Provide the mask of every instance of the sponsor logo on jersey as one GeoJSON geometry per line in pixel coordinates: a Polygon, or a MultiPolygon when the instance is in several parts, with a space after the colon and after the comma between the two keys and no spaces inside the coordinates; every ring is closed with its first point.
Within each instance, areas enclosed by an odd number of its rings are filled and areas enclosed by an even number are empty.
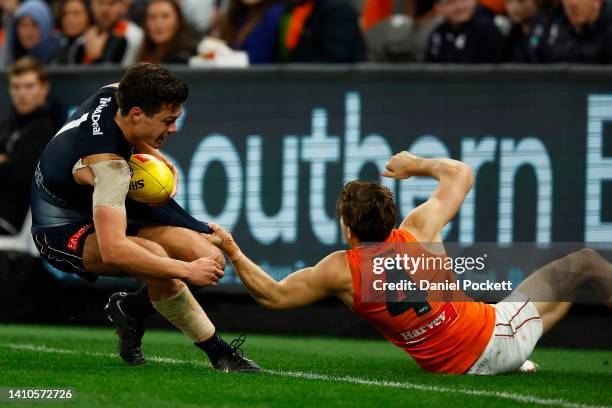
{"type": "Polygon", "coordinates": [[[434,334],[439,332],[447,327],[457,319],[458,314],[452,303],[445,303],[438,311],[436,316],[421,326],[413,330],[404,331],[399,333],[400,340],[408,344],[412,344],[420,342],[430,337],[434,334]]]}
{"type": "Polygon", "coordinates": [[[104,135],[99,125],[99,122],[103,108],[107,106],[111,99],[111,97],[107,97],[105,98],[100,98],[100,103],[94,111],[91,117],[92,121],[93,135],[104,135]]]}
{"type": "Polygon", "coordinates": [[[87,224],[79,229],[76,233],[71,236],[68,241],[67,248],[71,250],[76,253],[78,248],[79,241],[84,234],[94,225],[92,224],[87,224]]]}

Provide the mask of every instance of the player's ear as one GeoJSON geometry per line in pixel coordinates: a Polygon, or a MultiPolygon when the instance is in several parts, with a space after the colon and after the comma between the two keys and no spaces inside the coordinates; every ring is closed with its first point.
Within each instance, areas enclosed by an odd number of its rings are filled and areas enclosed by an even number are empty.
{"type": "Polygon", "coordinates": [[[141,122],[144,115],[144,112],[138,107],[134,107],[130,109],[129,114],[129,115],[134,123],[139,123],[141,122]]]}

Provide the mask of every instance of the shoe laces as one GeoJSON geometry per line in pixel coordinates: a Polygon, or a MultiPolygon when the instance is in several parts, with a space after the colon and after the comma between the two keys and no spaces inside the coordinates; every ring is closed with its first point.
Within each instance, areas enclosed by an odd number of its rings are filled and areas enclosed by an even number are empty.
{"type": "Polygon", "coordinates": [[[243,356],[243,351],[240,347],[245,343],[246,339],[246,335],[240,335],[240,336],[234,339],[230,344],[230,348],[233,354],[239,354],[242,358],[243,356]]]}

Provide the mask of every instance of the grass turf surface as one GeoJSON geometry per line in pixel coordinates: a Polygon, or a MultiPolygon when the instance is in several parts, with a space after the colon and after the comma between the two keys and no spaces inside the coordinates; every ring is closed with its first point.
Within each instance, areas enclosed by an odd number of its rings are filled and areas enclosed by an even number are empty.
{"type": "Polygon", "coordinates": [[[147,331],[144,341],[144,350],[149,360],[145,366],[128,367],[115,355],[116,339],[112,329],[48,326],[0,325],[0,387],[49,388],[71,388],[75,390],[75,400],[68,402],[10,402],[7,406],[61,406],[98,407],[119,406],[132,407],[277,406],[281,407],[346,406],[372,407],[425,406],[429,407],[446,406],[515,406],[524,404],[544,406],[612,406],[612,351],[537,349],[531,358],[542,366],[539,372],[531,375],[515,374],[492,377],[474,377],[427,374],[400,350],[385,341],[250,335],[243,348],[246,355],[273,372],[259,375],[217,373],[211,370],[206,357],[179,332],[165,331],[147,331]],[[364,384],[365,380],[380,381],[374,384],[364,384]],[[306,373],[309,378],[298,377],[299,372],[306,373]],[[505,392],[505,397],[492,395],[505,392]]]}

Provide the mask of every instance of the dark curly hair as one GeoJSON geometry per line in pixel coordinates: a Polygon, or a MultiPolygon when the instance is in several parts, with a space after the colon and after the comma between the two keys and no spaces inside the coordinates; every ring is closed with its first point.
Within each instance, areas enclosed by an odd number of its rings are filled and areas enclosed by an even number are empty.
{"type": "Polygon", "coordinates": [[[360,242],[382,242],[389,236],[396,223],[397,212],[391,190],[377,182],[352,181],[345,184],[339,195],[336,206],[336,213],[346,226],[350,228],[360,242]]]}
{"type": "Polygon", "coordinates": [[[187,84],[179,78],[173,75],[167,70],[154,64],[148,63],[140,63],[135,65],[126,72],[119,84],[118,90],[116,95],[121,115],[126,116],[133,107],[139,107],[148,116],[153,116],[166,106],[176,107],[184,103],[188,96],[189,92],[187,84]]]}

